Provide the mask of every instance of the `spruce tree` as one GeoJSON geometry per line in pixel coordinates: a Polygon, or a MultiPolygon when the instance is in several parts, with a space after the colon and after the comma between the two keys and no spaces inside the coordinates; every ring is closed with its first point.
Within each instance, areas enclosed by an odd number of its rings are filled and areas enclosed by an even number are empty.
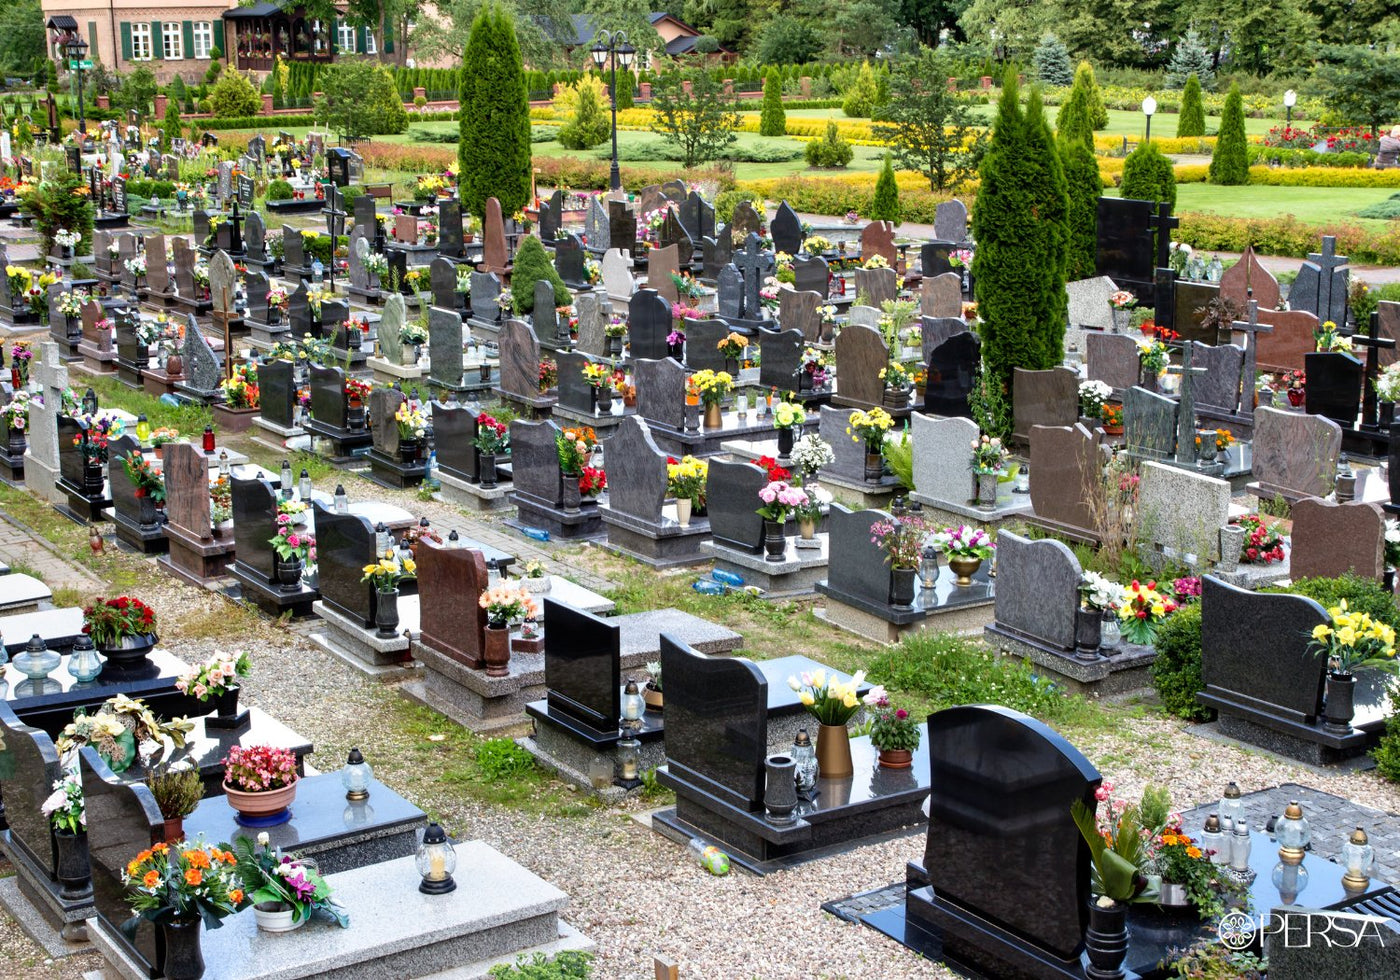
{"type": "Polygon", "coordinates": [[[901,212],[898,187],[893,168],[891,155],[886,153],[875,187],[870,217],[873,220],[882,220],[899,223],[901,219],[901,212]]]}
{"type": "Polygon", "coordinates": [[[531,184],[531,137],[528,104],[519,42],[509,15],[499,8],[490,5],[479,12],[473,22],[463,61],[458,154],[462,205],[468,213],[484,218],[487,198],[497,197],[506,216],[520,210],[528,203],[531,184]]]}
{"type": "Polygon", "coordinates": [[[783,137],[786,132],[786,118],[782,102],[781,79],[776,69],[770,68],[764,81],[762,107],[760,123],[760,135],[768,137],[783,137]]]}
{"type": "Polygon", "coordinates": [[[1073,83],[1074,73],[1065,44],[1052,33],[1047,32],[1042,38],[1033,55],[1033,67],[1038,79],[1048,85],[1059,86],[1068,86],[1073,83]]]}
{"type": "Polygon", "coordinates": [[[1209,182],[1224,185],[1242,185],[1248,183],[1248,155],[1241,93],[1237,84],[1232,84],[1224,105],[1220,129],[1208,172],[1209,182]]]}
{"type": "Polygon", "coordinates": [[[1205,135],[1205,118],[1200,81],[1193,71],[1186,80],[1179,112],[1176,137],[1200,137],[1205,135]]]}
{"type": "Polygon", "coordinates": [[[1175,209],[1176,195],[1176,186],[1172,162],[1150,142],[1142,142],[1125,161],[1120,189],[1122,198],[1157,202],[1166,201],[1175,209]]]}
{"type": "Polygon", "coordinates": [[[1214,74],[1213,59],[1195,30],[1191,29],[1180,39],[1167,67],[1166,83],[1169,88],[1183,87],[1193,73],[1201,85],[1208,87],[1213,79],[1214,74]]]}
{"type": "Polygon", "coordinates": [[[1082,90],[1093,129],[1098,130],[1106,128],[1109,120],[1108,113],[1092,67],[1088,61],[1082,61],[1076,70],[1074,78],[1074,88],[1082,90]]]}
{"type": "Polygon", "coordinates": [[[990,382],[1010,398],[1013,368],[1047,369],[1062,363],[1067,300],[1065,286],[1068,257],[1067,223],[1068,199],[1061,161],[1048,127],[1038,92],[1032,92],[1024,113],[1019,106],[1019,87],[1014,69],[1006,73],[990,145],[981,167],[981,184],[973,220],[974,237],[978,244],[973,260],[984,365],[990,382]]]}

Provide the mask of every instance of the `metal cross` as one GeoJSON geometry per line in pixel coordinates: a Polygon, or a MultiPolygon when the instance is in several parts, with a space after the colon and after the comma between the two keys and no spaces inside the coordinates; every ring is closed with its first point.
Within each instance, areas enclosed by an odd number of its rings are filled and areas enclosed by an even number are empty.
{"type": "Polygon", "coordinates": [[[1366,362],[1364,379],[1361,423],[1363,428],[1375,428],[1377,424],[1377,397],[1374,386],[1380,367],[1379,361],[1381,349],[1396,349],[1396,340],[1379,336],[1379,311],[1373,311],[1370,315],[1367,334],[1352,336],[1352,345],[1366,347],[1366,362]]]}
{"type": "Polygon", "coordinates": [[[1202,367],[1192,367],[1192,346],[1189,342],[1183,346],[1182,354],[1183,362],[1181,367],[1168,367],[1168,373],[1177,374],[1181,377],[1177,423],[1177,448],[1176,457],[1178,462],[1190,464],[1196,462],[1195,437],[1196,433],[1193,387],[1193,376],[1207,374],[1209,369],[1202,367]]]}
{"type": "Polygon", "coordinates": [[[1258,303],[1252,297],[1252,288],[1247,293],[1247,306],[1248,320],[1231,322],[1232,332],[1243,332],[1246,336],[1246,343],[1243,380],[1242,387],[1248,385],[1248,395],[1242,391],[1240,399],[1240,413],[1252,417],[1253,413],[1253,390],[1257,368],[1257,352],[1258,334],[1273,332],[1273,325],[1258,323],[1258,303]]]}
{"type": "Polygon", "coordinates": [[[1171,214],[1171,203],[1163,201],[1158,203],[1157,212],[1151,219],[1156,231],[1156,264],[1158,268],[1164,268],[1169,266],[1171,232],[1179,226],[1179,219],[1171,214]]]}

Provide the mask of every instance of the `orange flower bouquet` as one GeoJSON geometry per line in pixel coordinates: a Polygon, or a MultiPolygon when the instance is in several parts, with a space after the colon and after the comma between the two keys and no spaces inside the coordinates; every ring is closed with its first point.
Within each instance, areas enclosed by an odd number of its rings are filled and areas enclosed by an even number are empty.
{"type": "Polygon", "coordinates": [[[222,918],[235,913],[246,904],[246,898],[236,871],[237,859],[227,843],[215,845],[206,843],[202,837],[173,845],[158,843],[136,855],[123,870],[122,879],[130,891],[130,903],[135,914],[120,927],[129,936],[133,936],[142,919],[161,925],[177,922],[188,923],[202,919],[208,929],[220,928],[222,918]]]}

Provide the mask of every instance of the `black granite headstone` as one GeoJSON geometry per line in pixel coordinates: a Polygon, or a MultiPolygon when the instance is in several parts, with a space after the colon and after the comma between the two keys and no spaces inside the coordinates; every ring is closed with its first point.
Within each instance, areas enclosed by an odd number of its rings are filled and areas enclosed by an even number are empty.
{"type": "Polygon", "coordinates": [[[801,251],[802,243],[805,237],[799,216],[786,201],[781,201],[770,223],[770,229],[774,250],[796,257],[801,251]]]}
{"type": "Polygon", "coordinates": [[[980,340],[972,332],[962,332],[945,341],[931,352],[927,368],[924,410],[934,415],[972,417],[969,400],[975,386],[976,373],[980,364],[980,340]]]}
{"type": "Polygon", "coordinates": [[[804,348],[802,334],[796,330],[771,331],[761,329],[758,333],[758,343],[760,354],[760,384],[766,388],[777,388],[780,392],[798,389],[802,356],[804,348]]]}
{"type": "Polygon", "coordinates": [[[628,332],[632,359],[657,359],[667,357],[666,339],[672,328],[673,322],[670,306],[654,289],[640,289],[632,297],[629,307],[628,332]]]}
{"type": "Polygon", "coordinates": [[[318,501],[313,503],[321,600],[337,612],[367,628],[375,624],[375,590],[372,583],[362,581],[362,568],[376,561],[376,537],[374,525],[365,517],[353,514],[338,514],[318,501]]]}
{"type": "Polygon", "coordinates": [[[297,408],[297,385],[295,379],[295,366],[290,360],[275,359],[259,364],[258,376],[260,399],[260,416],[269,422],[284,429],[294,428],[297,408]]]}
{"type": "Polygon", "coordinates": [[[635,360],[632,365],[637,393],[637,413],[649,423],[662,426],[677,431],[683,429],[686,370],[673,358],[635,360]]]}
{"type": "Polygon", "coordinates": [[[310,408],[312,417],[319,423],[342,430],[346,429],[347,404],[344,390],[345,378],[344,371],[337,367],[328,367],[312,364],[309,369],[310,408]]]}
{"type": "Polygon", "coordinates": [[[269,541],[276,532],[277,495],[268,482],[259,477],[249,479],[241,478],[235,474],[230,480],[234,526],[234,538],[238,564],[246,567],[263,576],[265,581],[271,582],[275,571],[275,553],[269,541]]]}
{"type": "Polygon", "coordinates": [[[883,550],[871,540],[871,526],[877,522],[890,520],[890,514],[879,510],[850,511],[838,504],[830,506],[828,522],[831,554],[841,556],[841,560],[831,563],[828,570],[828,586],[832,591],[880,606],[888,605],[890,594],[890,572],[883,550]]]}
{"type": "Polygon", "coordinates": [[[707,319],[687,321],[685,358],[687,367],[695,371],[707,369],[717,371],[731,370],[732,365],[727,366],[725,357],[720,351],[717,344],[731,333],[731,325],[719,320],[707,319]]]}
{"type": "Polygon", "coordinates": [[[459,405],[434,402],[432,406],[432,415],[435,451],[439,470],[447,475],[472,483],[479,482],[477,455],[474,444],[477,432],[476,413],[459,405]]]}
{"type": "Polygon", "coordinates": [[[559,275],[567,284],[576,285],[584,283],[585,279],[584,261],[585,255],[583,244],[577,235],[568,234],[555,241],[555,268],[559,275]]]}
{"type": "Polygon", "coordinates": [[[1321,415],[1335,421],[1345,429],[1355,428],[1360,407],[1364,369],[1363,364],[1351,354],[1340,352],[1313,352],[1304,355],[1306,411],[1310,414],[1321,415]]]}
{"type": "Polygon", "coordinates": [[[525,495],[533,500],[556,508],[562,506],[562,485],[556,438],[562,432],[558,426],[549,421],[533,422],[516,419],[510,423],[510,433],[514,489],[517,494],[525,495]]]}
{"type": "Polygon", "coordinates": [[[554,355],[558,369],[558,407],[582,414],[592,414],[595,408],[593,387],[583,378],[583,368],[594,360],[582,352],[561,350],[554,355]]]}
{"type": "Polygon", "coordinates": [[[757,492],[768,483],[767,472],[753,463],[715,459],[710,461],[706,486],[706,503],[712,536],[717,543],[746,552],[756,554],[761,550],[764,536],[763,519],[756,511],[760,503],[757,492]]]}
{"type": "Polygon", "coordinates": [[[546,596],[544,600],[545,664],[546,698],[550,712],[566,715],[600,737],[617,733],[621,711],[621,627],[546,596]]]}

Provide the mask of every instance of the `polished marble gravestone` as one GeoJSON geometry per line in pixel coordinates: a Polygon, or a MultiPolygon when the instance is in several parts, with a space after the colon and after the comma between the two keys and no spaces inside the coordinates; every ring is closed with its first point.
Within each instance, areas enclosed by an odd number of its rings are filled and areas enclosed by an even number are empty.
{"type": "Polygon", "coordinates": [[[1291,578],[1336,578],[1350,573],[1365,578],[1380,581],[1385,570],[1385,515],[1378,504],[1355,501],[1340,504],[1314,497],[1298,500],[1291,509],[1292,524],[1289,547],[1289,570],[1291,578]]]}
{"type": "MultiPolygon", "coordinates": [[[[718,348],[718,344],[730,334],[732,328],[722,320],[686,320],[685,362],[687,368],[693,371],[703,370],[728,371],[737,376],[734,363],[728,361],[718,348]]],[[[666,357],[664,350],[657,357],[666,357]]]]}
{"type": "Polygon", "coordinates": [[[825,302],[828,295],[830,276],[829,266],[825,259],[819,256],[808,255],[795,257],[793,264],[794,281],[793,287],[796,292],[815,292],[821,302],[825,302]]]}
{"type": "Polygon", "coordinates": [[[1253,474],[1256,480],[1248,488],[1258,496],[1268,498],[1277,494],[1290,501],[1309,496],[1323,497],[1332,492],[1343,433],[1336,423],[1320,416],[1306,415],[1269,408],[1260,408],[1255,411],[1255,425],[1253,443],[1253,474]]]}
{"type": "Polygon", "coordinates": [[[312,607],[327,629],[315,638],[333,653],[354,665],[357,659],[373,669],[402,662],[410,647],[408,634],[414,615],[404,615],[406,603],[421,610],[421,598],[399,595],[395,599],[400,617],[400,635],[385,638],[376,632],[381,596],[372,583],[363,581],[363,567],[376,561],[376,526],[366,517],[355,514],[338,514],[318,501],[313,504],[318,555],[318,583],[321,599],[312,607]]]}
{"type": "Polygon", "coordinates": [[[667,454],[658,449],[646,424],[638,416],[624,418],[608,441],[605,462],[609,485],[608,504],[599,509],[607,534],[608,547],[633,557],[655,568],[667,568],[704,561],[699,545],[709,534],[708,518],[693,517],[688,527],[663,516],[662,511],[667,494],[667,454]]]}
{"type": "Polygon", "coordinates": [[[766,471],[752,463],[717,459],[709,463],[706,500],[711,532],[717,545],[751,554],[760,553],[764,536],[763,519],[755,512],[758,505],[758,491],[768,482],[766,471]]]}
{"type": "Polygon", "coordinates": [[[981,363],[980,340],[974,333],[965,330],[954,334],[931,348],[925,345],[926,381],[923,411],[940,416],[971,416],[970,398],[975,389],[977,373],[981,363]]]}
{"type": "Polygon", "coordinates": [[[775,250],[795,256],[801,252],[802,243],[805,237],[800,219],[794,209],[785,201],[781,201],[770,223],[770,231],[775,250]]]}
{"type": "MultiPolygon", "coordinates": [[[[676,792],[676,806],[655,816],[656,829],[668,836],[712,839],[744,867],[761,874],[856,845],[860,841],[923,823],[922,805],[929,788],[917,769],[895,773],[872,766],[874,752],[866,735],[852,740],[854,778],[819,777],[815,800],[800,806],[796,821],[783,827],[765,819],[763,803],[769,732],[769,681],[756,665],[746,659],[705,656],[664,633],[661,638],[661,660],[666,681],[666,766],[656,771],[658,780],[676,792]]],[[[923,749],[916,751],[915,764],[918,768],[923,749]]]]}
{"type": "Polygon", "coordinates": [[[794,330],[783,330],[777,331],[760,329],[756,337],[760,356],[759,385],[769,389],[776,388],[781,393],[799,391],[801,364],[804,346],[801,332],[794,330]]]}
{"type": "Polygon", "coordinates": [[[352,429],[350,412],[345,391],[345,373],[340,367],[329,367],[313,364],[308,368],[311,418],[305,423],[306,430],[329,443],[329,459],[334,463],[344,465],[367,452],[373,438],[367,426],[363,425],[363,414],[358,412],[354,418],[361,423],[352,429]]]}
{"type": "Polygon", "coordinates": [[[516,519],[506,522],[513,526],[547,530],[554,538],[574,538],[595,537],[602,533],[602,524],[596,500],[582,500],[574,513],[569,512],[564,503],[564,480],[578,478],[562,474],[559,463],[556,438],[563,430],[551,421],[533,422],[517,419],[509,424],[514,478],[510,499],[517,509],[516,519]]]}
{"type": "Polygon", "coordinates": [[[1014,438],[1021,443],[1027,442],[1032,428],[1037,425],[1056,426],[1074,425],[1078,419],[1078,376],[1074,370],[1058,367],[1045,371],[1029,371],[1017,368],[1013,372],[1013,408],[1014,438]]]}
{"type": "Polygon", "coordinates": [[[1030,468],[1033,476],[1029,492],[1035,523],[1050,527],[1075,540],[1098,542],[1101,533],[1090,499],[1103,496],[1102,472],[1107,459],[1108,448],[1101,445],[1099,436],[1080,423],[1064,427],[1035,426],[1030,432],[1030,468]]]}
{"type": "Polygon", "coordinates": [[[470,299],[472,324],[495,327],[499,324],[502,313],[500,304],[501,280],[495,273],[479,272],[472,272],[470,279],[470,299]]]}
{"type": "Polygon", "coordinates": [[[1076,979],[1084,975],[1080,957],[1088,921],[1090,855],[1069,812],[1075,800],[1093,809],[1101,776],[1089,761],[1064,738],[1031,717],[996,705],[952,707],[928,716],[926,747],[931,783],[927,843],[922,862],[909,864],[904,906],[863,916],[862,921],[930,959],[942,960],[975,976],[1076,979]]]}
{"type": "Polygon", "coordinates": [[[553,395],[542,395],[539,390],[540,345],[532,327],[522,320],[510,319],[501,324],[499,341],[500,373],[499,384],[492,390],[504,400],[524,406],[530,412],[547,416],[558,399],[553,395]]]}
{"type": "Polygon", "coordinates": [[[1244,387],[1244,413],[1241,412],[1242,383],[1245,360],[1245,349],[1233,344],[1207,345],[1192,341],[1192,366],[1204,368],[1206,373],[1194,378],[1193,395],[1197,413],[1230,421],[1247,416],[1252,419],[1253,396],[1250,388],[1244,387]]]}
{"type": "Polygon", "coordinates": [[[232,529],[215,531],[212,525],[208,460],[200,450],[188,443],[171,443],[164,448],[163,473],[166,484],[168,521],[163,528],[169,544],[169,554],[158,560],[163,569],[192,584],[201,585],[222,576],[233,555],[235,543],[232,529]]]}
{"type": "Polygon", "coordinates": [[[456,392],[465,390],[463,372],[463,341],[469,334],[465,331],[460,312],[433,305],[428,312],[429,350],[429,380],[433,386],[456,392]]]}
{"type": "Polygon", "coordinates": [[[630,356],[635,360],[664,358],[669,354],[666,339],[672,328],[673,322],[669,304],[653,289],[640,289],[632,296],[628,309],[628,339],[630,346],[630,356]]]}
{"type": "Polygon", "coordinates": [[[301,582],[295,588],[285,589],[278,585],[275,565],[276,555],[269,541],[276,534],[277,495],[270,483],[261,477],[244,478],[235,473],[231,480],[234,521],[235,560],[229,568],[244,600],[252,602],[271,615],[279,616],[288,611],[294,616],[310,614],[312,604],[318,597],[318,593],[301,582]]]}
{"type": "Polygon", "coordinates": [[[564,728],[575,736],[595,746],[615,743],[618,738],[621,709],[621,630],[618,624],[579,610],[545,596],[542,604],[545,636],[544,668],[547,691],[545,702],[528,705],[526,713],[540,722],[564,728]]]}
{"type": "Polygon", "coordinates": [[[112,513],[118,540],[134,550],[147,555],[165,552],[169,547],[163,528],[163,517],[154,500],[146,491],[141,491],[139,496],[134,482],[128,475],[123,460],[142,453],[140,443],[133,435],[124,435],[109,442],[109,484],[113,502],[112,513]]]}
{"type": "Polygon", "coordinates": [[[856,297],[864,294],[867,299],[868,305],[879,308],[887,301],[892,301],[898,298],[898,277],[894,268],[879,268],[873,269],[857,268],[854,273],[854,285],[856,297]]]}

